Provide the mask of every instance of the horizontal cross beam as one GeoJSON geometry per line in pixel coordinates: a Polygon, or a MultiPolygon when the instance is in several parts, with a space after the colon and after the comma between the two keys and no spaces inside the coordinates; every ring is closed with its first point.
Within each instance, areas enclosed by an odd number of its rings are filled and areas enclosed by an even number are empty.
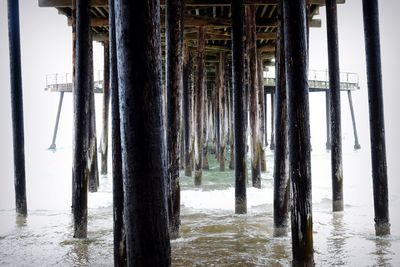
{"type": "MultiPolygon", "coordinates": [[[[220,18],[215,18],[202,16],[192,15],[188,14],[184,16],[184,27],[198,27],[203,26],[213,28],[223,28],[230,27],[230,19],[220,18]]],[[[276,27],[278,23],[276,19],[258,19],[256,27],[276,27]]],[[[108,18],[101,18],[91,17],[91,26],[94,27],[98,26],[102,27],[110,25],[109,24],[108,18]]],[[[321,20],[317,19],[311,19],[309,22],[309,26],[318,28],[321,27],[321,20]]],[[[161,16],[161,25],[164,26],[165,22],[164,16],[161,16]]],[[[67,24],[71,25],[71,20],[69,19],[67,24]]]]}
{"type": "MultiPolygon", "coordinates": [[[[206,35],[206,40],[220,40],[222,41],[227,40],[231,40],[231,36],[229,32],[224,33],[220,32],[221,33],[215,32],[207,32],[206,35]]],[[[257,32],[257,36],[256,34],[258,40],[269,40],[276,39],[276,32],[257,32]]],[[[103,42],[108,40],[109,38],[108,34],[93,34],[93,39],[94,41],[103,42]]],[[[198,33],[186,33],[184,38],[186,39],[184,40],[189,40],[194,41],[198,39],[197,34],[198,33]]]]}
{"type": "MultiPolygon", "coordinates": [[[[214,6],[231,6],[231,0],[221,0],[217,1],[213,0],[186,0],[185,3],[186,6],[207,6],[211,7],[214,6]]],[[[39,7],[72,7],[72,0],[38,0],[39,7]]],[[[278,4],[279,0],[246,0],[243,2],[247,5],[274,5],[278,4]]],[[[104,7],[108,6],[108,0],[92,0],[91,6],[102,6],[104,7]]],[[[320,5],[325,5],[325,0],[308,0],[309,4],[320,5]]],[[[344,4],[346,0],[338,0],[337,3],[340,4],[344,4]]],[[[165,5],[165,0],[160,0],[161,5],[165,5]]]]}

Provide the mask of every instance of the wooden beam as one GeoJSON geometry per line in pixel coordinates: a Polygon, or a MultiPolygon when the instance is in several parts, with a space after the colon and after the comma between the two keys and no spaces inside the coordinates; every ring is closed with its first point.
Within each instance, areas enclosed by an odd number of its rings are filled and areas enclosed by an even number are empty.
{"type": "MultiPolygon", "coordinates": [[[[212,28],[224,27],[231,27],[229,19],[221,18],[216,18],[186,14],[184,17],[185,21],[184,22],[185,27],[197,27],[204,26],[212,28]]],[[[256,27],[277,27],[277,19],[258,19],[256,27]]],[[[109,25],[108,18],[102,18],[92,17],[91,22],[91,27],[103,27],[109,25]]],[[[318,28],[321,27],[321,19],[311,19],[309,22],[309,26],[318,28]]],[[[164,28],[165,19],[164,14],[161,17],[161,24],[164,28]]],[[[68,24],[70,27],[71,23],[70,17],[68,20],[68,24]]]]}
{"type": "MultiPolygon", "coordinates": [[[[217,2],[214,0],[186,0],[185,3],[186,7],[193,7],[191,6],[200,7],[227,6],[231,6],[231,0],[221,0],[217,2]]],[[[39,7],[72,7],[72,0],[38,0],[39,7]]],[[[278,2],[278,0],[246,0],[243,4],[250,5],[276,5],[278,2]]],[[[108,0],[92,0],[91,5],[94,6],[104,6],[104,7],[108,6],[108,0]]],[[[325,0],[309,0],[309,3],[315,5],[325,5],[325,0]]],[[[337,4],[344,4],[346,0],[337,0],[337,4]]],[[[165,0],[161,0],[160,3],[161,5],[165,5],[165,0]]]]}
{"type": "MultiPolygon", "coordinates": [[[[230,52],[230,48],[223,46],[209,45],[205,45],[205,52],[209,53],[210,52],[230,52]]],[[[190,51],[196,51],[197,47],[197,45],[188,45],[190,51]]]]}
{"type": "MultiPolygon", "coordinates": [[[[216,18],[204,16],[193,15],[189,14],[185,14],[184,17],[184,23],[185,27],[189,27],[214,26],[230,26],[230,20],[225,18],[216,18]]],[[[165,15],[161,13],[161,25],[164,26],[165,22],[165,15]]]]}
{"type": "MultiPolygon", "coordinates": [[[[72,0],[38,0],[38,3],[39,7],[72,7],[72,0]]],[[[91,2],[91,6],[102,6],[107,7],[108,5],[108,0],[92,0],[91,2]]]]}
{"type": "MultiPolygon", "coordinates": [[[[217,6],[231,6],[231,0],[221,0],[217,1],[213,0],[186,0],[185,5],[188,6],[210,7],[217,6]]],[[[269,5],[277,5],[279,1],[280,0],[245,0],[244,3],[246,5],[262,5],[260,6],[269,5]]],[[[325,5],[325,0],[309,0],[308,2],[309,4],[318,5],[325,5]]],[[[344,4],[346,0],[337,0],[338,5],[339,4],[344,4]]],[[[160,5],[165,5],[165,0],[160,0],[160,5]]]]}
{"type": "MultiPolygon", "coordinates": [[[[109,22],[108,18],[103,18],[91,17],[91,26],[94,27],[100,27],[109,26],[109,22]]],[[[68,20],[68,24],[69,26],[73,25],[71,24],[71,20],[69,17],[68,20]]]]}
{"type": "MultiPolygon", "coordinates": [[[[229,32],[221,33],[223,32],[217,32],[213,31],[215,32],[207,32],[206,37],[207,40],[231,40],[231,36],[229,32]]],[[[257,35],[257,39],[260,40],[266,40],[275,39],[276,37],[276,32],[258,32],[257,35]]],[[[197,34],[195,33],[189,33],[185,35],[185,40],[196,40],[197,38],[197,34]]]]}
{"type": "MultiPolygon", "coordinates": [[[[269,19],[259,19],[258,18],[256,27],[276,27],[278,26],[278,22],[277,19],[273,19],[267,18],[269,19]]],[[[320,19],[310,19],[309,22],[309,27],[316,28],[320,28],[322,23],[320,19]]]]}
{"type": "Polygon", "coordinates": [[[260,53],[267,52],[274,52],[275,50],[275,45],[271,44],[268,44],[264,45],[258,48],[258,52],[260,53]]]}

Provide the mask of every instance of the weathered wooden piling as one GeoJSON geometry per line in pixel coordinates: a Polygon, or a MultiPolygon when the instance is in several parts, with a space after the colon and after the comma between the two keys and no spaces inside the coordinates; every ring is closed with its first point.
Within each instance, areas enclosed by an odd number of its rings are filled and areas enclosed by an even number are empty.
{"type": "Polygon", "coordinates": [[[103,130],[102,128],[101,149],[101,174],[103,175],[107,174],[108,170],[108,135],[109,109],[110,99],[109,80],[110,72],[109,74],[110,69],[109,64],[109,41],[105,41],[103,44],[104,53],[103,88],[103,101],[102,120],[102,124],[103,130]]]}
{"type": "Polygon", "coordinates": [[[196,81],[195,69],[194,65],[195,59],[194,61],[195,56],[193,56],[193,65],[191,71],[192,82],[191,85],[191,92],[189,101],[190,113],[190,119],[191,129],[193,129],[191,132],[190,156],[190,161],[192,168],[192,170],[195,169],[195,156],[196,136],[196,104],[195,99],[196,91],[195,87],[196,81]]]}
{"type": "MultiPolygon", "coordinates": [[[[72,39],[72,85],[74,89],[76,86],[76,0],[72,0],[71,3],[71,19],[72,39]]],[[[71,181],[72,183],[72,187],[71,192],[72,190],[71,208],[72,214],[74,209],[75,195],[75,190],[74,175],[73,173],[71,181]]],[[[74,99],[75,97],[74,92],[72,92],[74,99]]]]}
{"type": "Polygon", "coordinates": [[[257,60],[256,33],[256,20],[255,16],[256,8],[255,6],[247,6],[248,13],[246,14],[248,18],[247,23],[247,40],[249,59],[249,82],[250,104],[250,126],[251,148],[251,163],[252,183],[253,187],[261,188],[261,178],[260,151],[261,145],[259,139],[259,128],[258,117],[258,89],[259,85],[258,83],[257,60]]]}
{"type": "Polygon", "coordinates": [[[74,111],[74,131],[72,175],[73,175],[73,198],[74,238],[87,238],[87,202],[89,171],[87,151],[88,147],[88,104],[90,100],[91,81],[90,44],[91,46],[90,29],[90,1],[76,1],[76,36],[75,83],[75,87],[73,91],[74,111]]]}
{"type": "MultiPolygon", "coordinates": [[[[227,146],[230,145],[231,141],[231,134],[232,130],[231,125],[231,110],[232,108],[231,103],[232,85],[232,76],[230,71],[226,72],[226,79],[225,77],[226,82],[225,99],[226,113],[225,117],[226,121],[226,130],[227,146]]],[[[231,70],[231,65],[229,61],[228,64],[227,69],[231,70]]]]}
{"type": "MultiPolygon", "coordinates": [[[[185,159],[184,152],[184,136],[183,119],[183,112],[181,112],[181,116],[180,118],[181,122],[180,133],[179,143],[180,141],[179,148],[180,159],[179,162],[179,168],[180,170],[184,170],[184,164],[185,166],[184,157],[185,159]]],[[[182,102],[182,97],[181,100],[182,102]]]]}
{"type": "Polygon", "coordinates": [[[274,168],[273,172],[274,186],[274,199],[273,208],[274,230],[274,236],[278,237],[287,235],[289,203],[290,199],[290,182],[289,177],[288,146],[288,121],[287,104],[286,81],[285,53],[284,48],[283,22],[281,12],[282,14],[282,8],[279,4],[279,14],[276,44],[277,51],[275,61],[276,87],[275,85],[276,103],[276,110],[275,129],[277,129],[275,137],[276,139],[276,145],[274,155],[274,168]]]}
{"type": "Polygon", "coordinates": [[[184,2],[181,0],[166,0],[166,14],[165,18],[166,32],[166,80],[167,102],[167,158],[169,190],[169,197],[168,201],[169,211],[169,216],[170,238],[176,238],[179,236],[180,216],[180,192],[179,169],[180,143],[181,113],[181,98],[183,87],[183,23],[183,18],[184,2]]]}
{"type": "Polygon", "coordinates": [[[216,88],[215,84],[212,84],[210,99],[209,104],[209,116],[210,126],[209,124],[210,130],[210,138],[211,144],[210,153],[216,155],[216,144],[215,117],[215,112],[216,114],[215,107],[215,94],[216,88]]]}
{"type": "Polygon", "coordinates": [[[271,92],[271,102],[270,100],[271,106],[271,131],[270,148],[271,150],[275,150],[275,101],[275,91],[271,92]]]}
{"type": "Polygon", "coordinates": [[[288,111],[288,133],[290,177],[292,186],[291,224],[292,234],[292,242],[293,264],[296,266],[313,266],[314,262],[313,257],[313,240],[312,207],[311,184],[311,166],[310,143],[308,83],[308,75],[307,71],[308,65],[307,42],[306,15],[306,6],[305,0],[294,1],[290,0],[283,0],[284,41],[286,62],[288,111]]]}
{"type": "Polygon", "coordinates": [[[95,109],[94,84],[93,61],[93,48],[92,33],[90,29],[89,34],[89,49],[90,79],[90,83],[88,109],[88,118],[87,125],[88,129],[87,132],[88,144],[87,155],[89,178],[89,192],[97,192],[99,185],[98,159],[97,146],[96,122],[95,109]]]}
{"type": "Polygon", "coordinates": [[[118,62],[118,80],[120,100],[121,135],[124,190],[124,218],[126,234],[127,252],[127,266],[169,266],[171,263],[167,205],[167,178],[162,110],[162,63],[160,21],[160,1],[149,0],[143,1],[115,0],[116,34],[118,62]]]}
{"type": "Polygon", "coordinates": [[[195,90],[196,91],[195,98],[195,134],[196,143],[195,148],[195,180],[194,182],[196,186],[200,186],[202,179],[203,150],[203,113],[204,99],[203,101],[204,93],[204,80],[205,58],[205,27],[198,27],[197,54],[197,70],[195,90]]]}
{"type": "Polygon", "coordinates": [[[349,105],[350,109],[352,122],[354,137],[354,149],[356,150],[361,149],[361,147],[359,143],[357,130],[355,117],[353,104],[352,99],[352,95],[350,90],[347,91],[349,105]]]}
{"type": "Polygon", "coordinates": [[[263,90],[264,96],[265,101],[264,102],[265,122],[264,121],[265,127],[264,132],[265,146],[267,146],[269,145],[268,140],[268,114],[267,109],[268,111],[268,106],[267,95],[268,95],[267,91],[264,86],[263,90]]]}
{"type": "Polygon", "coordinates": [[[115,21],[114,0],[109,0],[109,71],[111,103],[112,150],[112,166],[113,188],[113,236],[114,258],[114,266],[118,267],[122,267],[126,266],[126,242],[123,218],[124,200],[123,180],[122,171],[122,160],[121,141],[120,122],[119,101],[118,78],[117,59],[116,42],[115,21]]]}
{"type": "Polygon", "coordinates": [[[384,114],[384,109],[382,89],[382,76],[381,63],[380,40],[378,0],[363,0],[363,13],[367,71],[369,106],[370,128],[371,149],[372,169],[374,200],[375,222],[375,227],[376,235],[385,235],[390,234],[389,212],[388,205],[388,194],[387,169],[385,135],[384,114]]]}
{"type": "Polygon", "coordinates": [[[11,104],[13,137],[14,173],[15,197],[16,209],[17,215],[27,216],[26,186],[25,175],[25,152],[23,108],[22,76],[21,71],[20,33],[19,12],[19,0],[8,0],[7,4],[8,8],[8,23],[9,45],[10,67],[11,104]]]}
{"type": "Polygon", "coordinates": [[[219,132],[220,134],[220,138],[219,161],[220,171],[225,171],[225,154],[227,143],[227,139],[225,127],[225,104],[226,97],[225,94],[225,54],[220,52],[219,57],[218,73],[216,79],[218,94],[219,100],[218,98],[219,116],[220,128],[219,132]]]}
{"type": "Polygon", "coordinates": [[[342,151],[341,120],[341,109],[340,86],[339,54],[338,41],[337,10],[336,0],[326,0],[327,31],[328,49],[329,77],[330,104],[331,132],[331,158],[332,190],[332,211],[343,211],[343,174],[342,151]]]}
{"type": "MultiPolygon", "coordinates": [[[[204,89],[203,101],[203,158],[202,169],[205,170],[209,170],[208,153],[208,147],[209,135],[208,122],[209,124],[208,117],[208,97],[207,90],[208,92],[207,85],[206,85],[204,89]]],[[[206,78],[206,69],[204,75],[206,78]]]]}
{"type": "MultiPolygon", "coordinates": [[[[229,97],[230,107],[230,118],[229,122],[231,130],[230,133],[230,155],[229,168],[230,170],[234,170],[234,161],[235,163],[234,156],[234,146],[235,142],[234,137],[234,110],[233,93],[234,95],[233,86],[233,78],[231,74],[230,78],[231,82],[231,85],[229,89],[230,93],[229,97]]],[[[232,74],[232,66],[230,66],[230,71],[232,74]]]]}
{"type": "Polygon", "coordinates": [[[257,71],[258,79],[257,77],[258,83],[258,104],[259,116],[258,114],[259,120],[258,118],[259,124],[259,129],[260,129],[258,138],[260,143],[260,164],[261,172],[266,172],[267,166],[266,161],[265,148],[264,150],[265,143],[264,139],[265,133],[265,115],[264,106],[265,98],[264,89],[264,85],[263,68],[264,70],[262,59],[262,53],[258,51],[257,56],[257,71]]]}
{"type": "Polygon", "coordinates": [[[185,176],[192,176],[192,172],[191,155],[190,151],[192,139],[191,138],[191,105],[192,85],[191,87],[192,81],[192,66],[193,62],[191,52],[190,54],[186,46],[183,67],[183,87],[182,108],[183,116],[184,138],[184,150],[185,172],[185,176]]]}
{"type": "MultiPolygon", "coordinates": [[[[249,150],[249,145],[247,142],[250,135],[250,111],[249,109],[250,105],[250,98],[249,79],[248,75],[249,71],[248,68],[248,64],[245,73],[247,74],[245,78],[245,94],[244,98],[245,117],[245,130],[246,150],[246,155],[249,150]]],[[[246,52],[246,56],[247,54],[248,55],[247,51],[246,52]]],[[[245,57],[248,58],[247,56],[245,57]]]]}
{"type": "Polygon", "coordinates": [[[329,90],[325,92],[326,104],[325,102],[326,114],[326,149],[329,150],[330,150],[332,146],[331,143],[331,117],[330,119],[331,110],[330,105],[331,101],[330,92],[329,90]]]}
{"type": "Polygon", "coordinates": [[[234,115],[235,161],[235,213],[240,214],[247,213],[246,182],[246,153],[245,126],[245,114],[244,103],[245,99],[244,76],[245,76],[244,69],[244,46],[243,42],[244,36],[244,5],[243,0],[239,0],[237,1],[232,1],[231,10],[232,14],[231,18],[232,22],[231,39],[232,37],[232,55],[233,89],[234,115]]]}
{"type": "Polygon", "coordinates": [[[218,161],[219,161],[220,157],[220,141],[221,137],[220,128],[220,112],[219,93],[219,69],[220,65],[218,63],[216,66],[217,73],[216,80],[216,84],[214,92],[214,101],[215,111],[214,115],[215,127],[216,155],[215,155],[218,161]]]}

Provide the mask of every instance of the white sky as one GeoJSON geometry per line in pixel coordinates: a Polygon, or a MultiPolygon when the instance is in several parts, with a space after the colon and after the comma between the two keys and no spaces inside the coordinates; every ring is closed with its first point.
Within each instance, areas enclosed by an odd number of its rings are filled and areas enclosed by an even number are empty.
{"type": "MultiPolygon", "coordinates": [[[[46,74],[71,72],[71,30],[67,25],[67,19],[52,8],[39,8],[35,0],[21,0],[20,5],[21,40],[25,127],[25,136],[27,160],[27,165],[35,164],[40,167],[40,158],[35,158],[36,152],[45,150],[50,144],[59,94],[44,92],[46,74]]],[[[400,165],[397,158],[400,150],[400,130],[397,117],[400,113],[398,86],[398,64],[400,57],[398,41],[400,33],[398,29],[398,10],[400,10],[400,1],[394,0],[380,0],[382,61],[385,106],[388,165],[391,189],[399,190],[400,183],[396,177],[400,174],[400,165]]],[[[369,147],[368,104],[366,81],[365,55],[361,0],[347,0],[346,5],[340,5],[338,10],[340,56],[341,71],[346,71],[359,73],[361,90],[353,94],[357,122],[362,153],[370,154],[369,147]]],[[[0,1],[0,140],[0,189],[13,190],[9,186],[13,179],[11,123],[10,103],[7,13],[6,1],[0,1]]],[[[311,132],[314,150],[325,149],[325,96],[313,94],[310,99],[311,115],[311,132]]],[[[327,56],[325,10],[321,8],[322,28],[311,29],[310,40],[310,69],[327,69],[327,56]]],[[[68,93],[65,98],[59,131],[58,146],[71,147],[72,127],[72,97],[68,93]]],[[[352,150],[353,140],[350,116],[348,110],[347,94],[342,94],[343,126],[344,150],[352,150]]],[[[102,47],[97,44],[94,48],[95,69],[102,69],[102,47]]],[[[96,101],[101,106],[101,96],[97,96],[96,101]]]]}

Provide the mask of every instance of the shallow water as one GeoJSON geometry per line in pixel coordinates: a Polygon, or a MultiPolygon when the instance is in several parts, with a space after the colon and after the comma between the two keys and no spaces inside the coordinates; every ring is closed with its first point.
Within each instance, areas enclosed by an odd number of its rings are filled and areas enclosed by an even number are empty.
{"type": "MultiPolygon", "coordinates": [[[[248,215],[234,215],[234,186],[233,171],[219,172],[216,160],[212,154],[209,158],[211,169],[204,172],[203,186],[199,189],[193,186],[193,178],[182,176],[182,215],[181,238],[172,241],[172,266],[287,266],[291,264],[291,243],[290,234],[284,238],[273,238],[272,217],[272,177],[273,155],[269,150],[267,156],[268,172],[262,176],[262,189],[248,188],[248,215]]],[[[28,197],[29,215],[26,219],[15,217],[12,200],[4,201],[0,204],[0,266],[109,266],[113,264],[112,239],[112,193],[111,177],[101,176],[101,185],[99,193],[89,193],[89,208],[88,239],[78,240],[72,238],[72,217],[69,210],[70,200],[70,163],[66,160],[70,154],[70,148],[61,148],[57,152],[43,151],[41,160],[51,162],[55,166],[64,166],[59,168],[50,168],[45,171],[33,167],[29,184],[35,184],[35,187],[28,187],[28,197]]],[[[374,236],[372,192],[368,168],[354,168],[354,165],[363,164],[369,159],[361,153],[351,151],[344,153],[345,166],[351,166],[345,170],[345,212],[331,213],[330,188],[330,158],[328,153],[315,151],[313,155],[313,205],[315,261],[317,266],[400,266],[400,244],[399,217],[393,210],[400,202],[399,194],[392,189],[390,195],[392,235],[380,238],[374,236]]]]}

